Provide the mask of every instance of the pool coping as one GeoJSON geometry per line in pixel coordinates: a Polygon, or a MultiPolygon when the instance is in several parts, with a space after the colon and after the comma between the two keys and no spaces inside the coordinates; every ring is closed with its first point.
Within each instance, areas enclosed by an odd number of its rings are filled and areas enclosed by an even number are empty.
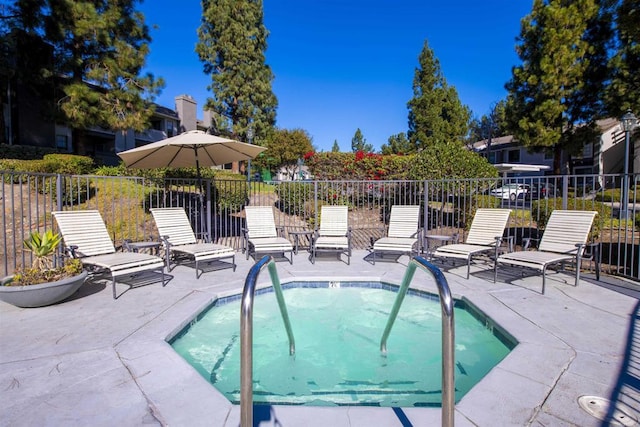
{"type": "MultiPolygon", "coordinates": [[[[217,299],[239,294],[240,289],[208,295],[203,293],[191,294],[117,346],[119,355],[137,381],[142,391],[160,411],[163,421],[170,425],[190,424],[194,420],[207,420],[215,425],[238,425],[240,421],[239,405],[233,405],[173,350],[166,340],[188,325],[197,314],[209,306],[217,299]],[[185,398],[177,401],[174,393],[166,390],[182,390],[185,398]],[[188,394],[198,399],[186,398],[188,394]]],[[[499,403],[504,416],[515,425],[524,425],[532,420],[558,379],[559,375],[575,357],[575,352],[559,339],[535,327],[526,319],[502,310],[503,306],[477,292],[453,293],[454,298],[468,300],[499,325],[510,325],[506,330],[518,341],[518,345],[456,404],[456,419],[461,417],[481,425],[487,409],[487,396],[500,396],[499,403]],[[517,383],[521,389],[518,393],[505,393],[504,384],[517,383]]],[[[306,425],[348,425],[342,423],[379,423],[381,419],[398,420],[404,416],[413,424],[426,424],[441,423],[441,408],[320,407],[273,405],[270,410],[271,416],[284,424],[304,418],[306,425]],[[308,423],[310,412],[317,423],[308,423]]],[[[337,281],[379,281],[394,283],[383,277],[359,277],[337,276],[330,279],[337,281]]],[[[289,280],[302,281],[318,281],[319,277],[296,277],[289,280]]],[[[433,293],[427,286],[417,283],[410,288],[433,293]]],[[[258,288],[270,287],[269,283],[261,282],[258,288]]]]}

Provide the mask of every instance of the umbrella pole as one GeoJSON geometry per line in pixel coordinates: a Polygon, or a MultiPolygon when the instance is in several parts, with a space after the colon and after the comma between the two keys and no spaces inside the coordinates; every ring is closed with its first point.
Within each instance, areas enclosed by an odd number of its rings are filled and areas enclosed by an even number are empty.
{"type": "Polygon", "coordinates": [[[198,148],[197,145],[194,149],[197,177],[198,188],[200,205],[200,234],[201,238],[206,235],[204,227],[205,221],[205,215],[204,208],[205,204],[204,201],[202,184],[202,180],[199,163],[198,154],[198,148]]]}

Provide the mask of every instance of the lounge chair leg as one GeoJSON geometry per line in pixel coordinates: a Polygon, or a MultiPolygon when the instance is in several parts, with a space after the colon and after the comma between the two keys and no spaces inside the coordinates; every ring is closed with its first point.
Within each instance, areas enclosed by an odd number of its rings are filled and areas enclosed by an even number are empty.
{"type": "Polygon", "coordinates": [[[497,258],[494,262],[494,283],[498,282],[497,281],[497,265],[498,263],[497,258]]]}
{"type": "Polygon", "coordinates": [[[581,258],[578,253],[576,259],[576,272],[575,287],[577,287],[579,283],[580,278],[581,262],[581,258]]]}
{"type": "Polygon", "coordinates": [[[467,274],[466,279],[468,280],[470,276],[470,269],[471,257],[468,258],[467,274]]]}
{"type": "Polygon", "coordinates": [[[546,271],[547,267],[546,264],[543,268],[542,273],[543,276],[542,281],[542,292],[543,296],[545,294],[546,280],[546,271]]]}
{"type": "Polygon", "coordinates": [[[164,288],[166,284],[165,281],[164,269],[161,269],[162,285],[164,288]]]}
{"type": "Polygon", "coordinates": [[[113,298],[115,301],[116,297],[116,284],[115,275],[114,277],[112,273],[112,290],[113,298]]]}

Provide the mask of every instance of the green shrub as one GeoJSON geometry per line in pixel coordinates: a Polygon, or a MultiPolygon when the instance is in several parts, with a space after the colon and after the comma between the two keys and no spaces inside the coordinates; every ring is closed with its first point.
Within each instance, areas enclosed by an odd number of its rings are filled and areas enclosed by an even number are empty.
{"type": "MultiPolygon", "coordinates": [[[[608,189],[598,193],[595,199],[603,202],[621,202],[622,199],[621,190],[620,188],[616,188],[612,189],[608,189]]],[[[632,202],[640,199],[640,187],[636,186],[629,189],[628,200],[632,202]]]]}
{"type": "Polygon", "coordinates": [[[16,145],[0,144],[0,159],[8,159],[31,160],[42,159],[44,155],[49,154],[58,153],[58,150],[53,148],[22,145],[16,145]]]}
{"type": "Polygon", "coordinates": [[[116,166],[108,166],[104,165],[97,168],[94,172],[95,175],[102,176],[127,176],[127,170],[125,166],[121,163],[116,166]]]}
{"type": "Polygon", "coordinates": [[[227,176],[222,179],[218,179],[214,180],[212,188],[213,194],[213,199],[219,210],[228,210],[231,212],[240,212],[248,202],[248,191],[246,179],[242,175],[234,174],[231,176],[227,176]]]}
{"type": "Polygon", "coordinates": [[[90,157],[65,154],[48,154],[42,159],[30,160],[8,159],[0,159],[0,170],[6,171],[32,173],[70,174],[87,174],[91,172],[93,168],[93,161],[90,157]]]}
{"type": "Polygon", "coordinates": [[[389,180],[406,179],[406,173],[413,159],[414,155],[384,155],[364,152],[348,153],[322,152],[318,153],[309,153],[305,158],[305,164],[309,169],[310,173],[317,179],[322,180],[389,180]]]}
{"type": "Polygon", "coordinates": [[[415,180],[423,180],[425,179],[436,180],[444,178],[449,179],[472,178],[498,178],[498,170],[484,158],[477,154],[468,150],[460,145],[439,143],[428,147],[419,153],[409,165],[408,178],[415,180]]]}
{"type": "MultiPolygon", "coordinates": [[[[567,210],[590,210],[598,212],[593,224],[590,234],[590,239],[596,239],[600,236],[601,224],[603,219],[612,217],[612,210],[610,206],[597,201],[581,199],[568,199],[567,204],[567,210]]],[[[552,199],[542,200],[532,202],[531,211],[537,213],[537,224],[539,229],[543,230],[553,210],[558,209],[562,209],[562,198],[556,198],[552,199]]]]}
{"type": "Polygon", "coordinates": [[[87,174],[91,173],[94,167],[94,162],[90,157],[67,154],[49,154],[44,156],[43,160],[47,173],[53,173],[75,175],[87,174]]]}
{"type": "MultiPolygon", "coordinates": [[[[314,197],[314,184],[307,182],[283,182],[278,184],[275,191],[279,198],[281,210],[289,214],[305,217],[307,202],[312,201],[314,197]]],[[[332,197],[327,195],[326,195],[326,197],[332,197]]]]}

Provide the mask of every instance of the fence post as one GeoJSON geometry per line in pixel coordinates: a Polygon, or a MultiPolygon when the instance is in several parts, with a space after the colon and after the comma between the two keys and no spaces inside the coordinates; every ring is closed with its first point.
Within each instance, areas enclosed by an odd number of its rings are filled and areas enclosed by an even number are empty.
{"type": "Polygon", "coordinates": [[[314,179],[314,212],[315,218],[314,227],[318,227],[319,223],[318,208],[318,181],[314,179]]]}
{"type": "Polygon", "coordinates": [[[568,199],[569,179],[569,175],[565,175],[561,178],[563,179],[562,186],[562,209],[566,211],[568,204],[568,199]]]}
{"type": "MultiPolygon", "coordinates": [[[[429,214],[428,216],[429,211],[428,200],[429,200],[428,193],[429,195],[428,186],[428,180],[424,180],[423,185],[423,190],[424,188],[423,195],[424,216],[423,221],[424,233],[425,237],[429,228],[429,214]]],[[[424,244],[424,241],[419,244],[424,244]]]]}
{"type": "Polygon", "coordinates": [[[63,208],[62,200],[63,190],[63,179],[61,174],[57,174],[56,177],[56,205],[57,209],[55,210],[61,211],[63,208]]]}
{"type": "Polygon", "coordinates": [[[214,236],[214,231],[212,228],[212,217],[214,213],[212,211],[211,193],[212,179],[208,179],[206,182],[206,204],[205,208],[206,214],[206,225],[207,231],[209,238],[212,243],[216,241],[217,236],[214,236]]]}

